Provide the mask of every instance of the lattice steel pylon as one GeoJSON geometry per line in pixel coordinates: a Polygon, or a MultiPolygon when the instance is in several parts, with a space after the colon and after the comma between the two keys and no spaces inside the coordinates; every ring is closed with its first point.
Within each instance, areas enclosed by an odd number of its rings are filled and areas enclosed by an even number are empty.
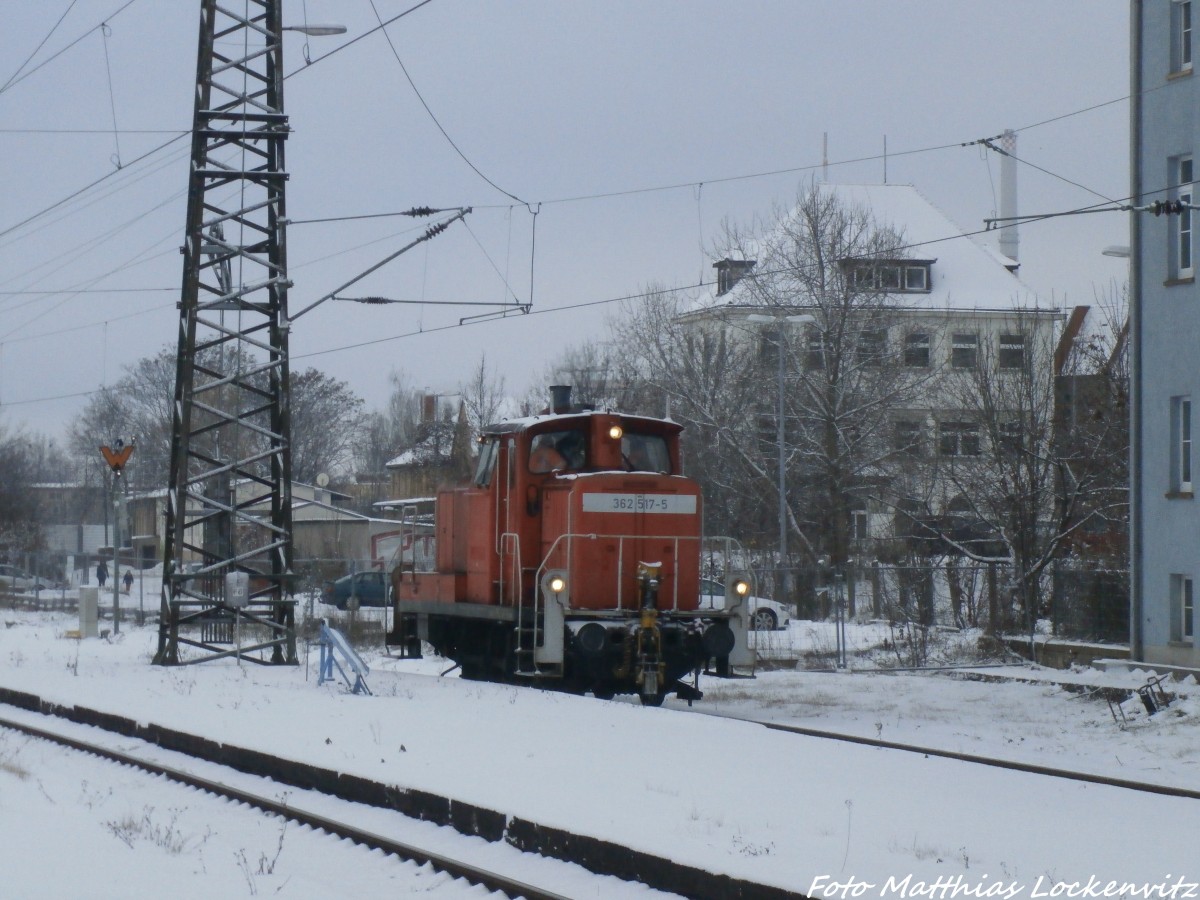
{"type": "Polygon", "coordinates": [[[290,433],[284,143],[289,131],[283,105],[281,0],[240,0],[241,15],[212,0],[202,0],[180,314],[170,476],[166,517],[160,627],[155,664],[177,665],[233,656],[255,662],[296,664],[294,602],[289,587],[292,564],[291,470],[290,433]]]}

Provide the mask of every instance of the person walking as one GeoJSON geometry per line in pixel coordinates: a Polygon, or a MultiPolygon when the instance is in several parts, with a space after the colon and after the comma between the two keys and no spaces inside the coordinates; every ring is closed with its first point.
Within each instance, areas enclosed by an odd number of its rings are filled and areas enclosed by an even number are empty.
{"type": "Polygon", "coordinates": [[[124,588],[124,593],[128,595],[130,592],[134,578],[131,570],[127,569],[122,579],[124,588]]]}
{"type": "Polygon", "coordinates": [[[106,583],[108,575],[107,565],[102,559],[97,565],[96,570],[96,576],[99,587],[103,589],[106,583]]]}

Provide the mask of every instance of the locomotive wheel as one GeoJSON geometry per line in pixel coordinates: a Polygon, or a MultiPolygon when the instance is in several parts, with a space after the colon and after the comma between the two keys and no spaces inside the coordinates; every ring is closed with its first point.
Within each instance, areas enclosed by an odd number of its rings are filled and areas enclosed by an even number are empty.
{"type": "Polygon", "coordinates": [[[644,695],[639,695],[642,706],[653,707],[659,707],[662,705],[665,698],[665,692],[661,692],[652,696],[644,695]]]}
{"type": "Polygon", "coordinates": [[[592,688],[593,695],[596,699],[603,700],[610,700],[614,698],[615,694],[615,690],[610,686],[604,686],[598,685],[592,688]]]}

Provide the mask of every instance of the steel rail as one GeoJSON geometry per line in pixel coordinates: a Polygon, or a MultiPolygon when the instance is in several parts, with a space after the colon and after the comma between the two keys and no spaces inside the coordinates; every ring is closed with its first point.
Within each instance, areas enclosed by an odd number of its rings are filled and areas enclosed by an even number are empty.
{"type": "MultiPolygon", "coordinates": [[[[768,729],[809,737],[847,742],[882,749],[895,750],[1028,773],[1187,799],[1200,799],[1200,791],[1173,786],[1093,774],[1060,768],[910,744],[759,720],[719,716],[762,726],[768,729]]],[[[698,710],[698,715],[721,715],[698,710]]]]}
{"type": "Polygon", "coordinates": [[[103,747],[58,733],[0,717],[0,726],[172,780],[217,796],[229,799],[328,833],[338,838],[346,838],[372,849],[379,849],[405,860],[429,865],[452,876],[505,894],[512,898],[523,897],[529,900],[571,900],[566,897],[484,869],[304,810],[280,801],[268,798],[123,752],[103,747]]]}

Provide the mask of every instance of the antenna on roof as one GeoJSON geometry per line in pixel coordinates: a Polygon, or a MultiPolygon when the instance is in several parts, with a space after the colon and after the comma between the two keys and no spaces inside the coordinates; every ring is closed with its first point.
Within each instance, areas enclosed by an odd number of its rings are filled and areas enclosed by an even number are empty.
{"type": "Polygon", "coordinates": [[[822,173],[822,180],[826,183],[828,183],[828,133],[823,131],[822,173]]]}
{"type": "Polygon", "coordinates": [[[885,134],[883,137],[883,183],[888,184],[887,165],[887,138],[885,134]]]}

